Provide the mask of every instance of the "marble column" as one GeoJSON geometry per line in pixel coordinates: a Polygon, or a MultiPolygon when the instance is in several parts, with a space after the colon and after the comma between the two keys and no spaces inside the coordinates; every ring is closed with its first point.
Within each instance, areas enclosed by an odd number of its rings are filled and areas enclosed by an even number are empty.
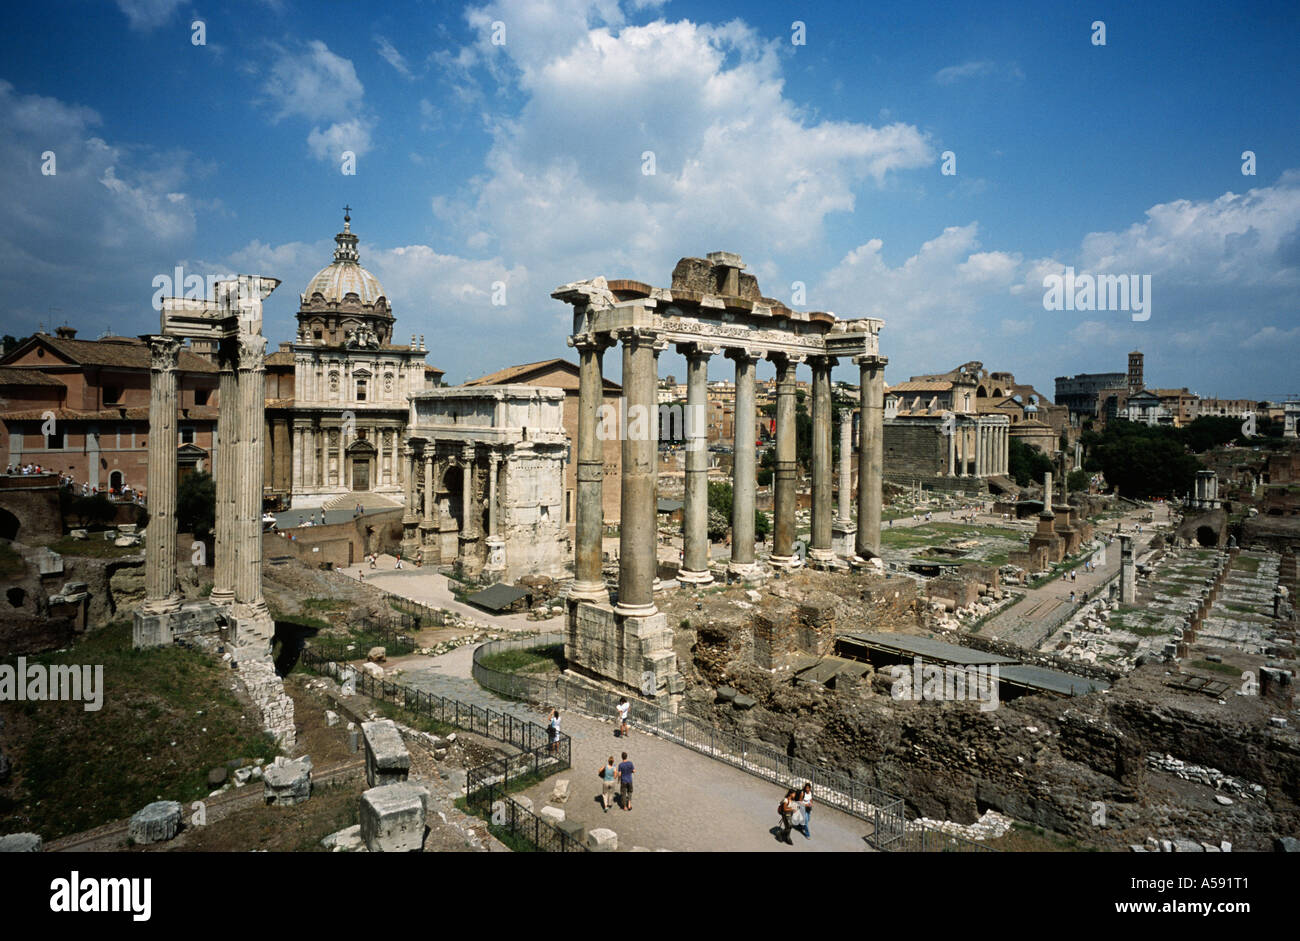
{"type": "Polygon", "coordinates": [[[622,469],[619,578],[619,599],[614,611],[623,616],[646,617],[658,612],[652,595],[657,566],[657,522],[655,486],[658,443],[652,438],[657,414],[654,334],[631,328],[620,335],[623,346],[623,389],[627,404],[627,431],[622,442],[622,469]]]}
{"type": "Polygon", "coordinates": [[[812,373],[812,522],[810,558],[820,562],[828,562],[834,559],[832,547],[832,463],[831,370],[835,361],[831,358],[816,358],[811,361],[812,373]]]}
{"type": "Polygon", "coordinates": [[[148,338],[151,360],[147,484],[149,519],[146,542],[146,597],[142,610],[147,615],[162,615],[178,610],[180,603],[177,588],[176,559],[177,450],[178,444],[177,411],[177,368],[180,342],[174,337],[155,335],[148,338]]]}
{"type": "Polygon", "coordinates": [[[977,418],[975,428],[975,439],[976,477],[983,477],[986,471],[987,455],[986,428],[982,420],[977,418]]]}
{"type": "Polygon", "coordinates": [[[213,604],[232,605],[235,599],[236,538],[235,533],[237,509],[235,502],[235,483],[238,472],[236,458],[240,428],[237,418],[238,388],[235,366],[237,357],[236,339],[220,340],[218,347],[219,368],[218,437],[220,444],[216,460],[215,475],[216,498],[214,520],[214,586],[209,598],[213,604]]]}
{"type": "Polygon", "coordinates": [[[603,488],[604,442],[597,435],[599,414],[603,399],[602,359],[607,342],[603,337],[588,336],[573,342],[579,353],[579,389],[577,443],[575,542],[575,580],[569,594],[570,600],[603,603],[609,598],[603,575],[603,488]]]}
{"type": "Polygon", "coordinates": [[[694,344],[682,350],[687,360],[687,404],[684,418],[687,442],[686,453],[683,563],[678,573],[679,582],[702,585],[713,581],[709,568],[710,543],[707,526],[708,508],[707,389],[708,362],[713,351],[694,344]]]}
{"type": "Polygon", "coordinates": [[[425,445],[424,464],[423,491],[423,518],[420,528],[426,532],[420,542],[425,543],[429,542],[428,530],[434,528],[434,502],[435,498],[434,459],[434,450],[432,442],[425,445]]]}
{"type": "Polygon", "coordinates": [[[347,422],[342,422],[339,428],[338,451],[337,462],[338,460],[338,487],[346,489],[347,485],[346,458],[347,434],[347,422]]]}
{"type": "Polygon", "coordinates": [[[883,474],[883,376],[887,358],[879,355],[868,355],[855,358],[860,368],[860,385],[861,432],[859,446],[859,470],[857,556],[864,558],[879,557],[883,474]]]}
{"type": "Polygon", "coordinates": [[[796,432],[796,361],[784,354],[773,354],[769,357],[776,367],[776,454],[774,478],[774,526],[773,551],[770,562],[775,567],[791,567],[801,564],[793,552],[795,529],[795,493],[797,469],[796,432]]]}
{"type": "MultiPolygon", "coordinates": [[[[480,534],[481,526],[479,518],[475,479],[475,469],[476,453],[474,445],[465,445],[461,455],[461,462],[463,467],[462,498],[462,525],[461,536],[462,542],[476,540],[480,534]]],[[[462,545],[462,554],[467,548],[462,545]]]]}
{"type": "Polygon", "coordinates": [[[852,488],[852,459],[853,455],[852,438],[853,410],[846,407],[840,410],[840,449],[838,514],[832,526],[832,545],[836,555],[845,558],[853,558],[856,550],[856,525],[853,519],[850,504],[852,488]]]}
{"type": "Polygon", "coordinates": [[[736,348],[728,350],[726,355],[735,362],[735,401],[733,459],[732,549],[729,572],[742,577],[755,575],[755,550],[756,428],[755,365],[760,356],[745,349],[736,348]]]}
{"type": "MultiPolygon", "coordinates": [[[[261,590],[261,540],[262,492],[257,471],[262,465],[263,452],[264,364],[265,338],[257,334],[241,334],[238,338],[238,421],[241,429],[237,452],[237,473],[235,490],[237,542],[235,588],[236,617],[257,619],[269,624],[269,615],[261,590]]],[[[269,633],[263,640],[270,642],[269,633]]]]}
{"type": "Polygon", "coordinates": [[[295,427],[293,431],[293,439],[294,445],[292,459],[292,487],[295,491],[302,486],[304,454],[303,447],[304,434],[301,427],[295,427]]]}
{"type": "Polygon", "coordinates": [[[499,536],[498,527],[499,523],[497,501],[498,475],[501,456],[494,452],[489,455],[489,492],[488,515],[488,536],[495,538],[499,536]]]}
{"type": "Polygon", "coordinates": [[[952,477],[956,475],[956,444],[957,434],[956,419],[954,415],[952,428],[947,435],[948,442],[947,476],[952,477]]]}

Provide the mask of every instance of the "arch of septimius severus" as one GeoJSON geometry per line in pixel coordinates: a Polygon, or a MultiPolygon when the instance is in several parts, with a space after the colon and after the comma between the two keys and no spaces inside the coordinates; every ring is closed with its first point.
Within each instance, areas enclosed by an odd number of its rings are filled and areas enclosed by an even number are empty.
{"type": "MultiPolygon", "coordinates": [[[[728,575],[744,579],[758,575],[754,546],[756,410],[754,365],[765,357],[776,366],[777,383],[773,566],[794,567],[802,563],[795,550],[796,424],[796,368],[805,362],[811,367],[813,440],[811,560],[826,563],[849,552],[847,462],[851,448],[842,444],[839,515],[832,521],[831,369],[843,358],[860,366],[861,421],[856,537],[852,539],[852,561],[879,558],[884,357],[879,352],[880,319],[841,320],[831,313],[794,311],[762,294],[736,254],[715,251],[706,259],[682,258],[674,270],[670,290],[635,281],[598,278],[560,286],[551,295],[573,306],[573,333],[568,342],[580,352],[575,582],[570,592],[565,656],[572,668],[671,700],[684,690],[666,617],[654,604],[657,557],[656,475],[658,431],[622,437],[621,512],[617,598],[613,605],[601,569],[603,460],[597,428],[605,350],[622,343],[622,381],[629,419],[638,413],[656,421],[657,355],[671,346],[688,359],[687,416],[704,414],[709,359],[720,355],[733,361],[735,374],[732,547],[728,575]]],[[[707,532],[707,459],[702,422],[688,420],[684,542],[680,582],[703,584],[711,581],[707,532]]]]}

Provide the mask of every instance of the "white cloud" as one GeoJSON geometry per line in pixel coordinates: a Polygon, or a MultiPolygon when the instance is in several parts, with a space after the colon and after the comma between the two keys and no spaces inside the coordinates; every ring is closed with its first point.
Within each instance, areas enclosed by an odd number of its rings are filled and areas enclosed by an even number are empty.
{"type": "Polygon", "coordinates": [[[380,56],[400,74],[405,78],[412,79],[414,76],[405,59],[389,40],[385,37],[377,35],[375,40],[380,56]]]}
{"type": "Polygon", "coordinates": [[[183,4],[186,0],[116,0],[117,6],[127,16],[131,28],[140,31],[148,31],[164,25],[172,16],[175,10],[183,4]]]}
{"type": "Polygon", "coordinates": [[[276,121],[289,117],[301,117],[311,121],[341,121],[353,117],[362,104],[364,88],[351,61],[334,53],[320,40],[312,40],[304,51],[297,52],[281,49],[263,89],[277,106],[276,121]]]}
{"type": "Polygon", "coordinates": [[[950,85],[968,79],[997,75],[1002,75],[1016,79],[1024,79],[1023,71],[1014,63],[1004,64],[987,60],[972,60],[961,64],[940,69],[933,77],[934,81],[941,85],[950,85]]]}
{"type": "Polygon", "coordinates": [[[1300,342],[1300,326],[1289,329],[1281,329],[1270,325],[1257,330],[1240,343],[1241,347],[1251,349],[1261,349],[1292,346],[1300,342]]]}
{"type": "Polygon", "coordinates": [[[308,146],[311,154],[319,160],[339,162],[344,151],[349,151],[359,158],[371,150],[371,124],[367,119],[360,118],[347,121],[334,123],[324,130],[313,128],[308,137],[308,146]]]}

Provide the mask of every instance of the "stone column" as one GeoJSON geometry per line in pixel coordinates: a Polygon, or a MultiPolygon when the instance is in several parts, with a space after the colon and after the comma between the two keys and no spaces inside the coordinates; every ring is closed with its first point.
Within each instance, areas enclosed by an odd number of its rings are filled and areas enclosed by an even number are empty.
{"type": "Polygon", "coordinates": [[[879,557],[883,474],[883,373],[888,358],[877,355],[868,355],[856,358],[860,368],[860,384],[861,432],[859,446],[859,469],[857,555],[863,558],[879,557]]]}
{"type": "Polygon", "coordinates": [[[338,452],[338,486],[344,490],[347,486],[346,455],[347,437],[347,423],[345,421],[340,423],[339,431],[338,452]]]}
{"type": "Polygon", "coordinates": [[[947,436],[948,440],[948,453],[947,476],[952,477],[956,475],[956,454],[957,422],[955,414],[952,421],[952,427],[947,436]]]}
{"type": "Polygon", "coordinates": [[[686,453],[683,563],[678,573],[679,582],[700,585],[711,583],[713,579],[709,569],[710,544],[707,527],[708,508],[707,387],[708,362],[714,350],[692,345],[681,350],[687,358],[687,404],[684,418],[687,442],[686,453]]]}
{"type": "Polygon", "coordinates": [[[801,564],[793,553],[795,526],[795,492],[797,468],[796,433],[796,362],[784,354],[773,354],[769,357],[776,367],[776,454],[774,480],[774,534],[771,564],[777,567],[791,567],[801,564]]]}
{"type": "Polygon", "coordinates": [[[754,524],[756,477],[756,431],[755,364],[760,356],[745,349],[729,349],[726,355],[735,361],[735,397],[733,467],[732,547],[729,571],[741,578],[755,575],[755,528],[754,524]]]}
{"type": "Polygon", "coordinates": [[[637,329],[628,329],[620,335],[623,345],[623,387],[627,405],[627,430],[622,443],[622,468],[619,579],[619,599],[614,611],[623,616],[648,617],[658,612],[652,596],[657,564],[657,519],[655,486],[658,443],[652,437],[657,415],[654,334],[637,329]]]}
{"type": "Polygon", "coordinates": [[[1054,512],[1052,508],[1053,497],[1052,482],[1052,472],[1044,472],[1044,480],[1043,484],[1044,488],[1044,515],[1054,516],[1054,512]]]}
{"type": "Polygon", "coordinates": [[[241,334],[238,338],[238,419],[241,431],[237,454],[237,473],[235,489],[237,542],[235,588],[235,617],[260,622],[254,633],[258,640],[269,643],[273,628],[261,589],[261,539],[262,493],[257,472],[261,466],[264,446],[262,416],[264,405],[264,353],[266,340],[258,334],[241,334]]]}
{"type": "Polygon", "coordinates": [[[499,454],[492,452],[489,457],[489,478],[488,535],[494,538],[499,536],[498,523],[497,493],[499,464],[501,459],[499,454]]]}
{"type": "Polygon", "coordinates": [[[402,520],[403,530],[402,551],[404,555],[412,554],[418,545],[417,528],[419,522],[417,498],[414,486],[415,476],[413,469],[416,458],[414,449],[409,440],[403,448],[404,462],[404,512],[402,520]]]}
{"type": "Polygon", "coordinates": [[[479,517],[475,477],[476,450],[474,445],[465,445],[462,451],[461,459],[463,467],[462,520],[462,539],[476,540],[481,533],[481,523],[479,517]]]}
{"type": "Polygon", "coordinates": [[[177,449],[178,445],[177,412],[177,368],[180,342],[173,337],[157,335],[148,338],[151,359],[147,485],[148,510],[150,514],[146,542],[146,597],[142,610],[145,615],[163,615],[178,610],[180,603],[177,591],[176,558],[177,449]]]}
{"type": "MultiPolygon", "coordinates": [[[[423,512],[423,521],[421,528],[427,530],[433,528],[434,522],[434,516],[433,512],[435,495],[434,478],[434,449],[431,441],[426,445],[424,457],[423,512]]],[[[428,542],[427,533],[422,542],[428,542]]]]}
{"type": "Polygon", "coordinates": [[[855,555],[856,535],[856,527],[850,509],[850,495],[852,488],[852,435],[853,411],[847,407],[840,410],[840,472],[838,510],[838,515],[832,526],[832,543],[836,556],[851,558],[855,555]]]}
{"type": "Polygon", "coordinates": [[[812,524],[810,557],[819,562],[830,562],[835,556],[832,547],[832,519],[831,496],[832,489],[831,392],[831,369],[835,361],[831,358],[814,358],[811,363],[813,377],[812,386],[812,524]]]}
{"type": "Polygon", "coordinates": [[[1120,535],[1121,553],[1120,600],[1122,604],[1134,604],[1136,599],[1136,574],[1132,540],[1132,536],[1120,535]]]}
{"type": "Polygon", "coordinates": [[[604,442],[597,435],[599,413],[603,400],[602,358],[608,341],[602,337],[589,336],[573,343],[579,352],[579,396],[578,407],[575,536],[575,580],[569,594],[570,600],[600,603],[609,601],[603,575],[603,486],[604,442]]]}
{"type": "Polygon", "coordinates": [[[982,419],[976,419],[976,475],[980,477],[986,476],[988,464],[988,452],[987,427],[982,419]]]}
{"type": "Polygon", "coordinates": [[[234,603],[236,527],[235,481],[238,473],[236,458],[240,428],[238,421],[238,386],[235,368],[237,356],[235,339],[226,339],[219,342],[219,367],[218,438],[220,443],[215,468],[216,502],[214,520],[214,587],[208,599],[214,604],[229,605],[234,603]]]}

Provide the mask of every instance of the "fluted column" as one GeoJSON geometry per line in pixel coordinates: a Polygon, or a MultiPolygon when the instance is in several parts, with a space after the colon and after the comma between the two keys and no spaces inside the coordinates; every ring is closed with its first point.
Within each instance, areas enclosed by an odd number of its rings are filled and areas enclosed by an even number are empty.
{"type": "Polygon", "coordinates": [[[568,597],[574,601],[607,602],[608,596],[602,570],[604,442],[597,435],[599,413],[603,400],[602,360],[606,342],[604,338],[590,336],[573,342],[579,353],[579,391],[577,441],[577,483],[575,525],[575,580],[568,597]]]}
{"type": "Polygon", "coordinates": [[[434,484],[434,455],[431,444],[425,450],[425,463],[423,490],[423,523],[426,528],[431,528],[433,524],[434,484]]]}
{"type": "Polygon", "coordinates": [[[338,449],[338,486],[344,490],[347,486],[346,456],[347,436],[347,424],[345,422],[340,424],[339,430],[338,449]]]}
{"type": "Polygon", "coordinates": [[[729,349],[726,355],[735,362],[735,404],[733,460],[732,550],[729,571],[742,577],[754,574],[755,544],[756,434],[755,365],[759,356],[744,349],[729,349]]]}
{"type": "Polygon", "coordinates": [[[237,452],[237,475],[235,489],[237,542],[235,588],[236,609],[240,617],[264,619],[269,615],[261,591],[261,536],[262,492],[257,471],[261,467],[263,455],[264,362],[265,338],[256,334],[243,334],[238,337],[238,419],[241,431],[237,452]]]}
{"type": "Polygon", "coordinates": [[[687,357],[687,403],[685,419],[686,438],[685,507],[683,564],[678,573],[678,581],[695,584],[709,584],[713,579],[708,567],[710,546],[707,527],[708,508],[707,383],[708,362],[713,350],[694,344],[682,350],[687,357]]]}
{"type": "Polygon", "coordinates": [[[812,516],[810,557],[820,562],[830,561],[835,557],[832,548],[832,464],[831,369],[835,361],[829,357],[812,359],[812,516]]]}
{"type": "Polygon", "coordinates": [[[499,536],[498,527],[499,521],[497,504],[498,474],[501,456],[494,452],[489,455],[489,492],[488,515],[488,536],[495,538],[499,536]]]}
{"type": "Polygon", "coordinates": [[[177,432],[177,369],[179,341],[172,337],[157,335],[148,338],[151,360],[148,452],[149,458],[147,474],[149,520],[146,544],[146,597],[143,609],[149,615],[165,614],[179,609],[176,572],[177,432]]]}
{"type": "Polygon", "coordinates": [[[303,478],[303,441],[304,435],[302,427],[294,427],[293,432],[293,440],[294,444],[292,460],[292,486],[295,491],[301,487],[303,478]]]}
{"type": "Polygon", "coordinates": [[[789,567],[801,564],[793,552],[795,529],[795,495],[797,468],[796,429],[796,360],[782,354],[774,354],[770,357],[776,368],[776,454],[774,480],[774,533],[771,565],[789,567]]]}
{"type": "Polygon", "coordinates": [[[240,430],[237,419],[238,401],[238,387],[235,369],[237,356],[236,341],[232,338],[219,342],[218,451],[215,470],[216,501],[214,519],[214,587],[208,599],[214,604],[229,605],[235,602],[236,537],[235,532],[237,510],[235,502],[235,482],[237,475],[236,455],[240,430]]]}
{"type": "Polygon", "coordinates": [[[850,505],[852,485],[852,409],[842,408],[840,414],[840,456],[838,506],[837,522],[847,524],[852,521],[850,505]]]}
{"type": "Polygon", "coordinates": [[[948,478],[956,475],[956,456],[957,424],[955,414],[952,420],[952,426],[947,435],[948,454],[947,473],[948,478]]]}
{"type": "Polygon", "coordinates": [[[657,520],[655,485],[658,443],[652,438],[657,416],[655,358],[655,337],[647,331],[628,329],[620,336],[623,346],[623,384],[627,405],[627,433],[623,436],[619,576],[619,599],[614,611],[621,615],[643,617],[655,614],[657,610],[652,596],[657,564],[657,520]]]}
{"type": "Polygon", "coordinates": [[[888,358],[877,355],[869,355],[856,358],[860,368],[860,390],[861,430],[859,446],[859,472],[857,554],[862,558],[879,557],[883,464],[883,372],[888,358]]]}

